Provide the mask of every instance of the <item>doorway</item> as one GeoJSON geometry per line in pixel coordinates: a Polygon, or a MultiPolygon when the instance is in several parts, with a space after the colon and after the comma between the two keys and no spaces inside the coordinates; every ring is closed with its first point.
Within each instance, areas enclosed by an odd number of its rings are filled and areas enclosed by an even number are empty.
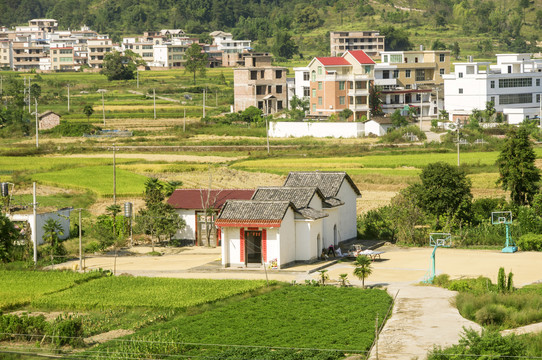
{"type": "Polygon", "coordinates": [[[262,231],[254,231],[250,230],[245,232],[245,251],[246,257],[245,259],[247,264],[258,264],[258,265],[262,264],[262,231]]]}

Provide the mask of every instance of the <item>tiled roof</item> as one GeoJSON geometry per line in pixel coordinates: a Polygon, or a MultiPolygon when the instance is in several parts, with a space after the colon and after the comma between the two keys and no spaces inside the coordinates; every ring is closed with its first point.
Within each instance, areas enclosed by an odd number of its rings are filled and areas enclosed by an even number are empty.
{"type": "Polygon", "coordinates": [[[302,208],[304,209],[299,209],[296,211],[304,217],[310,219],[318,219],[323,218],[329,216],[328,214],[322,211],[311,208],[302,208]]]}
{"type": "Polygon", "coordinates": [[[351,66],[351,65],[347,60],[342,57],[318,57],[316,58],[322,65],[327,66],[351,66]]]}
{"type": "Polygon", "coordinates": [[[354,50],[352,51],[348,50],[349,53],[361,64],[375,64],[375,62],[362,50],[354,50]]]}
{"type": "Polygon", "coordinates": [[[254,220],[263,221],[276,220],[281,221],[289,207],[293,207],[292,203],[288,201],[266,201],[244,200],[227,200],[217,218],[217,226],[222,221],[234,220],[239,221],[254,220]]]}
{"type": "Polygon", "coordinates": [[[292,187],[299,186],[314,186],[318,187],[326,198],[336,197],[342,183],[346,179],[350,184],[356,194],[361,195],[359,190],[346,172],[330,172],[317,171],[313,172],[290,172],[283,186],[288,186],[292,187]]]}
{"type": "Polygon", "coordinates": [[[282,187],[259,187],[254,193],[252,200],[268,200],[291,201],[296,208],[304,208],[309,206],[309,204],[315,193],[324,201],[325,198],[318,188],[313,186],[307,187],[292,187],[284,186],[282,187]]]}
{"type": "Polygon", "coordinates": [[[229,189],[217,190],[211,190],[210,194],[208,189],[176,189],[167,201],[173,208],[180,209],[204,209],[208,203],[213,209],[220,209],[225,202],[231,199],[248,200],[254,195],[254,190],[229,189]],[[207,197],[209,195],[209,202],[207,202],[207,197]],[[202,202],[202,197],[203,199],[203,205],[202,202]]]}

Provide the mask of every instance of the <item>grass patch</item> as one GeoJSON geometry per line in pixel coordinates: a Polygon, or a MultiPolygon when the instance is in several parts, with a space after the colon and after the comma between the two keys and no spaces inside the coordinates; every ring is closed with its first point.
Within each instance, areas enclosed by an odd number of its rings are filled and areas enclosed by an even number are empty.
{"type": "Polygon", "coordinates": [[[95,309],[126,308],[144,307],[155,308],[181,309],[227,298],[231,296],[251,291],[264,286],[266,281],[226,280],[189,279],[150,278],[136,277],[107,277],[75,287],[64,292],[37,299],[32,304],[35,308],[80,310],[95,309]]]}
{"type": "MultiPolygon", "coordinates": [[[[35,172],[43,172],[55,170],[61,170],[70,168],[103,165],[113,165],[112,153],[109,158],[81,158],[57,156],[1,156],[0,159],[0,174],[5,173],[12,173],[16,171],[35,172]]],[[[143,160],[135,159],[124,159],[120,158],[116,160],[118,164],[133,163],[143,160]]]]}
{"type": "Polygon", "coordinates": [[[98,273],[89,273],[83,274],[66,271],[10,271],[0,270],[0,310],[7,310],[36,300],[45,295],[69,288],[78,283],[84,282],[102,276],[98,273]]]}
{"type": "MultiPolygon", "coordinates": [[[[75,189],[89,190],[103,197],[109,197],[113,195],[113,166],[87,166],[89,167],[75,168],[51,172],[33,174],[32,179],[41,183],[50,185],[75,189]]],[[[117,168],[116,173],[116,189],[118,196],[138,196],[142,194],[144,190],[144,184],[148,177],[117,168]]]]}
{"type": "MultiPolygon", "coordinates": [[[[66,207],[83,208],[87,208],[96,201],[95,196],[92,192],[87,192],[83,193],[62,193],[44,196],[38,196],[36,197],[40,207],[49,207],[62,208],[66,207]]],[[[25,194],[23,195],[14,195],[12,199],[12,204],[31,204],[33,200],[32,194],[25,194]]]]}
{"type": "Polygon", "coordinates": [[[193,315],[185,314],[169,322],[146,328],[125,339],[129,341],[113,341],[98,347],[97,351],[107,351],[111,357],[123,357],[129,354],[133,357],[153,358],[158,354],[166,354],[173,358],[207,356],[225,358],[292,359],[335,359],[342,358],[347,354],[358,354],[368,350],[374,338],[374,322],[377,312],[381,322],[391,303],[391,297],[383,290],[365,290],[351,288],[289,286],[266,294],[231,303],[193,315]],[[339,349],[339,351],[321,350],[305,350],[310,349],[339,349]],[[222,344],[200,346],[194,344],[222,344]],[[285,348],[304,348],[294,350],[285,348]]]}

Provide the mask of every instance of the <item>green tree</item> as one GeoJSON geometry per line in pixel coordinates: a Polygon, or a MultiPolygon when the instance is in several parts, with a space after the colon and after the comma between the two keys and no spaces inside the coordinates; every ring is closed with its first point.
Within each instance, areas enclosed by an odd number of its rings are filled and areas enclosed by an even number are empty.
{"type": "Polygon", "coordinates": [[[401,110],[397,109],[392,113],[391,117],[392,125],[396,128],[402,127],[408,125],[408,122],[406,118],[401,114],[401,110]]]}
{"type": "Polygon", "coordinates": [[[112,222],[112,228],[113,234],[117,235],[116,226],[116,222],[117,214],[121,212],[121,206],[117,204],[114,204],[107,207],[106,208],[107,213],[111,216],[112,222]]]}
{"type": "Polygon", "coordinates": [[[529,139],[529,134],[526,126],[523,125],[518,128],[512,128],[507,135],[503,148],[499,155],[497,162],[500,177],[497,182],[504,190],[509,190],[512,201],[518,205],[526,205],[532,203],[534,195],[539,191],[540,171],[535,165],[536,156],[534,152],[532,144],[529,139]]]}
{"type": "Polygon", "coordinates": [[[185,224],[184,220],[180,217],[172,206],[163,202],[165,197],[163,185],[156,178],[151,178],[146,181],[145,186],[144,198],[146,205],[145,209],[141,209],[136,217],[136,230],[151,236],[152,250],[154,253],[154,237],[159,239],[164,238],[170,239],[177,231],[184,228],[185,224]]]}
{"type": "Polygon", "coordinates": [[[311,5],[300,4],[295,7],[295,21],[299,28],[301,32],[306,32],[320,26],[324,22],[320,17],[316,8],[311,5]]]}
{"type": "Polygon", "coordinates": [[[390,51],[395,51],[410,50],[412,47],[412,43],[410,42],[408,33],[405,30],[391,26],[386,26],[380,29],[380,34],[385,36],[385,48],[390,51]]]}
{"type": "Polygon", "coordinates": [[[446,46],[440,39],[436,39],[432,44],[431,49],[434,50],[446,50],[446,46]]]}
{"type": "Polygon", "coordinates": [[[339,117],[344,121],[345,121],[350,118],[353,114],[353,111],[348,108],[344,108],[339,114],[339,117]]]}
{"type": "Polygon", "coordinates": [[[194,42],[185,52],[185,70],[193,74],[193,80],[194,86],[196,83],[196,73],[199,73],[200,76],[204,76],[206,72],[206,68],[208,61],[208,57],[201,47],[201,46],[194,42]]]}
{"type": "Polygon", "coordinates": [[[374,116],[383,115],[382,104],[383,103],[381,95],[381,91],[379,87],[375,85],[371,85],[370,87],[369,100],[370,113],[374,116]]]}
{"type": "Polygon", "coordinates": [[[15,241],[18,239],[19,234],[14,225],[4,214],[0,213],[0,262],[7,262],[11,260],[11,252],[14,246],[15,241]]]}
{"type": "Polygon", "coordinates": [[[422,209],[417,205],[416,194],[411,187],[401,190],[397,195],[392,198],[389,206],[388,215],[390,221],[388,222],[390,229],[393,233],[397,241],[406,244],[420,245],[420,240],[425,240],[424,233],[420,234],[419,229],[415,226],[423,224],[425,218],[422,209]]]}
{"type": "Polygon", "coordinates": [[[454,59],[459,59],[460,53],[460,47],[457,41],[452,45],[451,51],[451,55],[452,55],[456,58],[454,59]]]}
{"type": "Polygon", "coordinates": [[[87,116],[87,122],[90,122],[90,117],[94,112],[93,106],[88,104],[86,105],[85,105],[83,109],[83,113],[87,116]]]}
{"type": "Polygon", "coordinates": [[[51,218],[44,223],[43,228],[44,233],[43,237],[44,241],[48,244],[52,263],[54,261],[53,256],[62,256],[66,254],[64,247],[59,238],[63,233],[62,227],[59,221],[51,218]]]}
{"type": "Polygon", "coordinates": [[[31,84],[30,88],[30,92],[31,98],[35,99],[39,99],[41,95],[41,86],[35,82],[31,84]]]}
{"type": "Polygon", "coordinates": [[[422,170],[420,176],[421,184],[412,185],[417,195],[418,205],[427,213],[436,216],[436,228],[440,230],[440,225],[439,221],[441,216],[446,216],[447,220],[457,217],[459,211],[464,212],[469,210],[472,201],[471,186],[471,182],[462,169],[452,165],[442,162],[438,162],[430,164],[422,170]]]}
{"type": "Polygon", "coordinates": [[[291,59],[298,51],[298,47],[295,42],[292,38],[291,34],[287,31],[282,30],[278,30],[275,34],[274,39],[275,40],[273,48],[274,55],[287,59],[291,59]]]}
{"type": "Polygon", "coordinates": [[[371,275],[372,271],[371,265],[371,261],[368,256],[362,255],[358,255],[355,260],[353,265],[355,266],[354,273],[353,271],[354,276],[358,277],[362,282],[362,287],[365,288],[364,282],[367,277],[371,275]]]}
{"type": "Polygon", "coordinates": [[[129,50],[128,50],[123,54],[117,51],[110,52],[105,55],[100,73],[106,76],[109,81],[118,80],[127,80],[134,79],[137,67],[142,61],[138,55],[129,50]]]}

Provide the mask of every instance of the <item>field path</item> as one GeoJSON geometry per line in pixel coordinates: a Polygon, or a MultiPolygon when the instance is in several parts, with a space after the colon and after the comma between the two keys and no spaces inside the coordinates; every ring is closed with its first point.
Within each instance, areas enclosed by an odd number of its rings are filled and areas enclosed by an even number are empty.
{"type": "MultiPolygon", "coordinates": [[[[168,101],[178,103],[180,103],[180,100],[175,99],[161,96],[156,95],[158,96],[155,97],[166,101],[168,101]]],[[[128,92],[134,94],[138,95],[142,95],[144,96],[147,95],[142,92],[137,91],[133,90],[128,90],[128,92]]]]}
{"type": "MultiPolygon", "coordinates": [[[[393,283],[388,285],[388,292],[393,297],[398,293],[392,315],[381,332],[378,343],[378,356],[379,360],[414,359],[425,359],[428,351],[432,349],[434,345],[443,347],[447,347],[457,343],[464,327],[471,328],[480,331],[481,327],[477,324],[462,317],[456,308],[449,303],[457,293],[449,290],[431,286],[421,286],[408,283],[393,283]]],[[[376,359],[376,347],[372,348],[370,359],[376,359]]]]}

